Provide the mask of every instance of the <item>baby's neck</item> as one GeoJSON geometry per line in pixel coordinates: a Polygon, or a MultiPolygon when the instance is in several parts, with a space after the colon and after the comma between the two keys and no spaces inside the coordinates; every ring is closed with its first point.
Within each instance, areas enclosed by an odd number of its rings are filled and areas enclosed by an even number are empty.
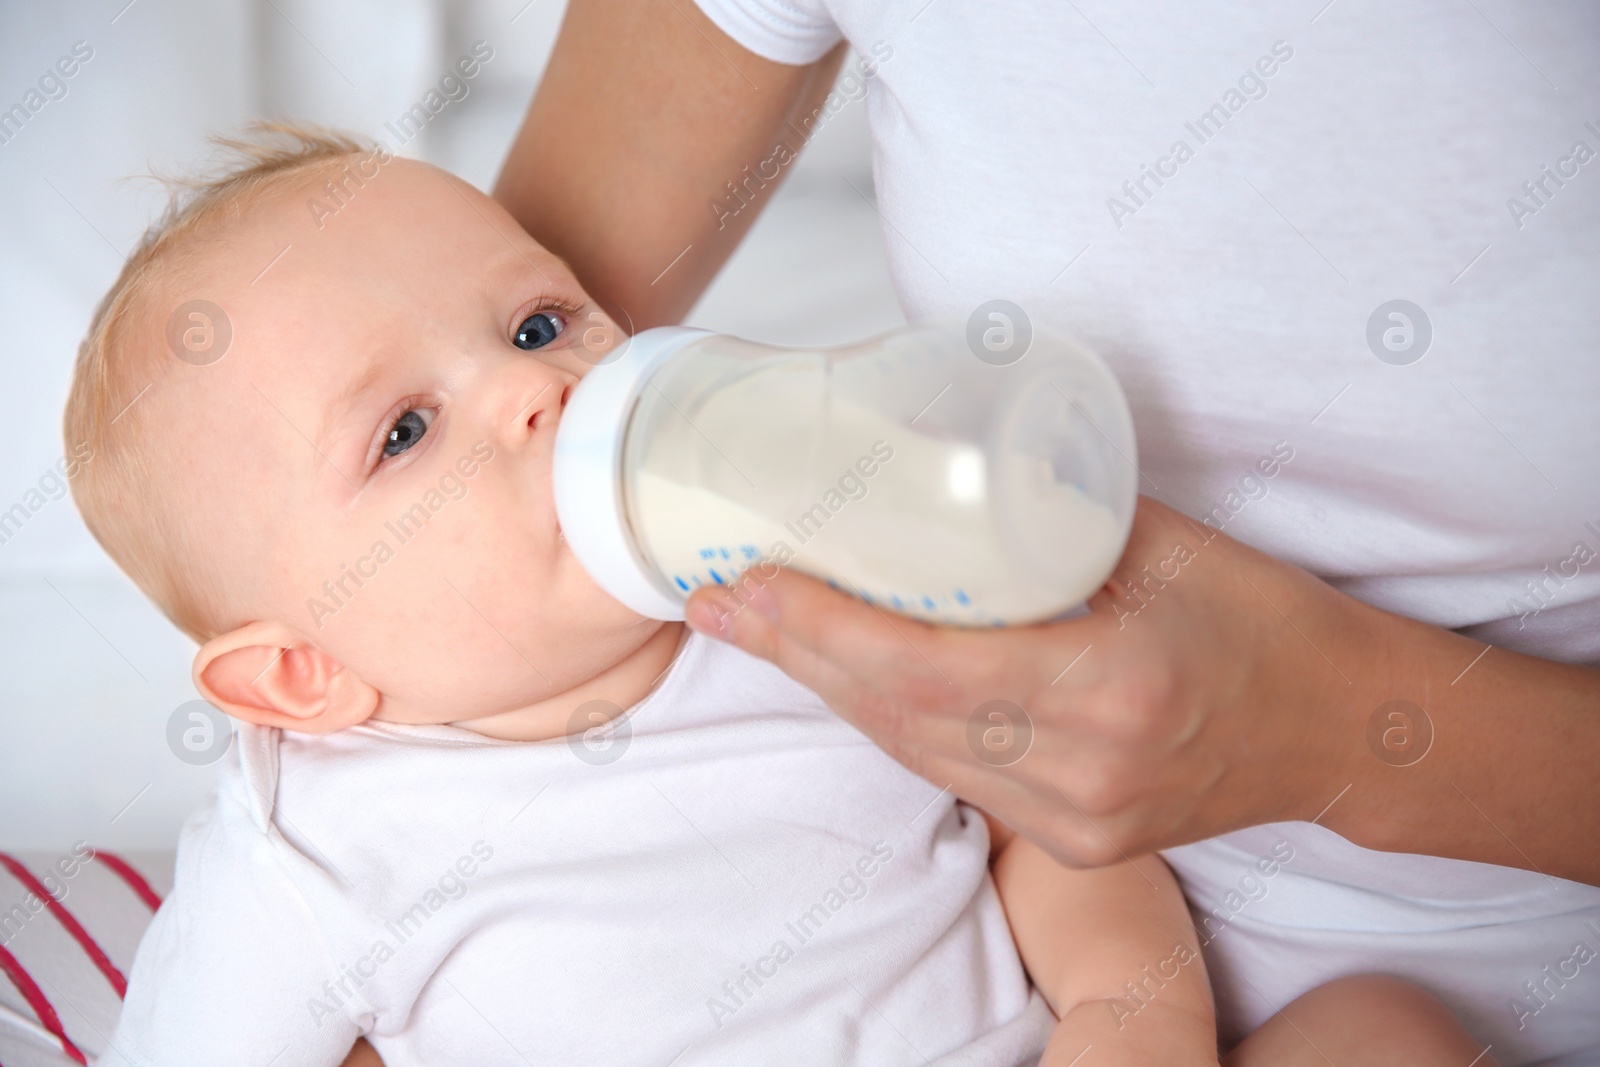
{"type": "Polygon", "coordinates": [[[541,741],[564,736],[599,725],[588,716],[574,726],[575,710],[589,701],[604,701],[614,706],[613,715],[634,705],[654,690],[669,669],[691,632],[681,621],[665,623],[638,649],[606,670],[575,687],[523,708],[453,724],[494,739],[514,741],[541,741]]]}

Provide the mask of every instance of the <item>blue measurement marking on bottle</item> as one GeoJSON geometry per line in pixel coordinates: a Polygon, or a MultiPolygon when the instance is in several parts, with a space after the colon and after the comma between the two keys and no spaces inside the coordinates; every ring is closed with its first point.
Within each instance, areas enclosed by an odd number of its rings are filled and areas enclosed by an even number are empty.
{"type": "Polygon", "coordinates": [[[703,545],[693,550],[695,557],[703,565],[672,574],[670,580],[680,589],[686,592],[712,582],[723,586],[736,582],[742,570],[764,558],[761,550],[756,544],[744,543],[731,545],[703,545]],[[711,562],[727,561],[727,566],[712,566],[711,562]]]}
{"type": "MultiPolygon", "coordinates": [[[[900,613],[935,621],[956,622],[971,626],[1005,626],[1007,621],[992,616],[974,601],[972,596],[959,587],[944,591],[902,592],[880,588],[876,594],[853,584],[829,577],[822,580],[832,589],[858,595],[866,604],[891,606],[900,613]]],[[[671,580],[678,589],[686,593],[712,582],[722,585],[734,583],[745,568],[764,558],[758,546],[748,543],[727,546],[715,545],[697,548],[694,553],[704,566],[671,575],[671,580]],[[727,560],[730,566],[719,568],[705,565],[712,560],[727,560]]]]}
{"type": "Polygon", "coordinates": [[[839,591],[856,593],[866,604],[891,606],[897,611],[903,614],[936,622],[955,622],[963,625],[988,627],[1009,625],[1005,619],[993,616],[979,605],[962,589],[956,588],[947,592],[897,593],[892,590],[881,589],[874,593],[864,588],[852,585],[847,589],[832,579],[825,579],[827,585],[839,591]]]}

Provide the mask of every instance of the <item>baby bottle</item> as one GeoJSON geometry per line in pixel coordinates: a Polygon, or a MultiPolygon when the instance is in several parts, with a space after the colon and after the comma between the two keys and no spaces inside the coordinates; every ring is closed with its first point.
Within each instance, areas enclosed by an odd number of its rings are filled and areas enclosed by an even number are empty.
{"type": "Polygon", "coordinates": [[[699,585],[732,582],[748,566],[766,561],[791,567],[883,608],[929,621],[968,626],[1021,624],[1054,617],[1079,606],[1104,583],[1124,549],[1136,502],[1135,438],[1127,403],[1112,373],[1093,352],[1062,338],[1036,332],[1023,357],[1003,366],[976,357],[960,327],[908,326],[858,344],[834,348],[781,348],[680,326],[644,330],[588,373],[570,396],[556,437],[553,479],[557,515],[570,550],[600,586],[640,615],[681,620],[686,596],[699,585]]]}

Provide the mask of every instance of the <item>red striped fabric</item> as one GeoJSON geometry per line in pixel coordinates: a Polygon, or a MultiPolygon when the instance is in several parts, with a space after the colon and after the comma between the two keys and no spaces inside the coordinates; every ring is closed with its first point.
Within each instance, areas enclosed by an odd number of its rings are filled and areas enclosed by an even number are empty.
{"type": "Polygon", "coordinates": [[[142,875],[124,860],[112,853],[96,850],[93,856],[118,875],[153,912],[160,907],[161,899],[142,875]]]}
{"type": "Polygon", "coordinates": [[[126,996],[126,982],[125,978],[100,947],[65,906],[52,895],[37,878],[13,857],[0,851],[0,866],[4,866],[13,876],[43,901],[52,914],[83,949],[90,959],[111,984],[120,999],[126,996]]]}
{"type": "Polygon", "coordinates": [[[66,1035],[58,1015],[31,976],[8,950],[0,945],[0,967],[30,1005],[42,1025],[54,1035],[60,1043],[64,1053],[80,1064],[87,1066],[88,1060],[66,1035]]]}

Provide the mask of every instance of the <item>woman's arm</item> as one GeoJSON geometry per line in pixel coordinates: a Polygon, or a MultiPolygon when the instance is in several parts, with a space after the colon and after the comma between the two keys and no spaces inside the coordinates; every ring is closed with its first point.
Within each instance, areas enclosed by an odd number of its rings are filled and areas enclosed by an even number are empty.
{"type": "Polygon", "coordinates": [[[1600,672],[1505,651],[1365,605],[1301,570],[1200,525],[1156,501],[1141,497],[1129,545],[1111,581],[1091,602],[1091,615],[1061,623],[983,632],[934,628],[888,614],[794,574],[782,573],[764,586],[748,571],[736,592],[722,587],[697,591],[689,603],[690,624],[776,663],[917,774],[996,814],[1066,864],[1097,865],[1267,822],[1312,819],[1364,847],[1489,862],[1600,885],[1600,672]],[[968,721],[979,705],[998,698],[1025,708],[1033,729],[1031,748],[1009,766],[994,766],[969,747],[968,721]],[[1431,722],[1431,749],[1409,766],[1387,742],[1405,740],[1383,706],[1396,699],[1422,707],[1431,722]]]}
{"type": "Polygon", "coordinates": [[[842,45],[808,67],[788,66],[753,55],[716,27],[691,0],[571,0],[547,68],[494,189],[494,195],[537,241],[567,261],[590,294],[629,332],[680,320],[726,260],[790,167],[777,161],[799,154],[809,117],[828,93],[844,52],[842,45]],[[781,168],[777,179],[749,178],[763,165],[781,168]],[[751,203],[730,214],[730,187],[751,203]]]}
{"type": "Polygon", "coordinates": [[[1215,1016],[1205,966],[1185,901],[1169,869],[1154,856],[1089,871],[1064,868],[1031,842],[1000,827],[990,818],[991,834],[999,846],[992,873],[1017,945],[1031,978],[1060,1020],[1040,1067],[1067,1067],[1092,1046],[1094,1064],[1193,1067],[1217,1064],[1215,1016]]]}

